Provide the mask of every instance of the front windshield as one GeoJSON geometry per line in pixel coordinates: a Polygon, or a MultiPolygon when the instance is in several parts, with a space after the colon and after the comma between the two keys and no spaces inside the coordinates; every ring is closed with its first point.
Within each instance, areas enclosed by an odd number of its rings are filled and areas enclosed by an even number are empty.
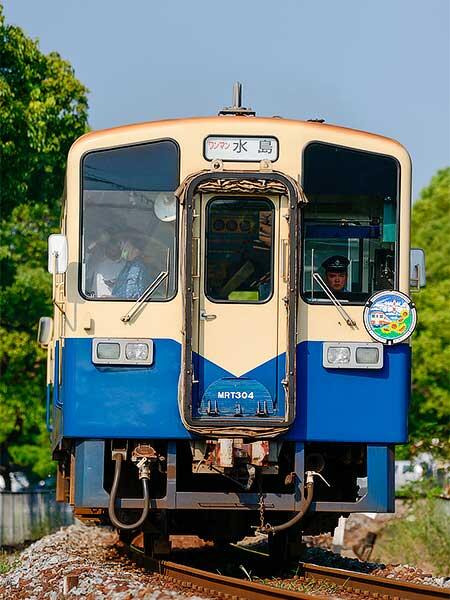
{"type": "Polygon", "coordinates": [[[326,294],[313,278],[313,273],[319,273],[334,296],[346,303],[363,303],[376,291],[395,288],[396,282],[397,208],[398,166],[393,158],[315,142],[306,148],[304,158],[304,188],[310,202],[304,210],[303,233],[303,265],[302,292],[305,299],[310,302],[330,302],[326,294]]]}
{"type": "Polygon", "coordinates": [[[171,142],[159,142],[92,153],[85,157],[83,165],[83,196],[81,262],[81,293],[89,299],[116,300],[133,300],[138,298],[162,271],[170,273],[151,296],[150,300],[165,300],[174,296],[176,285],[176,244],[177,218],[176,201],[173,191],[178,183],[178,154],[176,146],[171,142]]]}

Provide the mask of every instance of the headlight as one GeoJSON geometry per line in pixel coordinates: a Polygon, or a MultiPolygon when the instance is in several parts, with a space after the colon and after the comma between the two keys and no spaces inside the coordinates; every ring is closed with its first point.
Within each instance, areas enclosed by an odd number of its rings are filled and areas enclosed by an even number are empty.
{"type": "Polygon", "coordinates": [[[149,349],[147,343],[128,343],[126,346],[125,352],[127,360],[140,360],[144,361],[148,359],[149,349]]]}
{"type": "Polygon", "coordinates": [[[376,365],[379,361],[379,349],[376,347],[356,347],[356,362],[359,364],[376,365]]]}
{"type": "Polygon", "coordinates": [[[341,347],[329,347],[327,351],[327,359],[328,363],[335,365],[341,364],[345,364],[350,362],[350,348],[345,346],[341,347]]]}
{"type": "Polygon", "coordinates": [[[94,339],[92,345],[92,362],[97,365],[120,366],[124,367],[128,366],[149,367],[153,362],[153,340],[142,338],[104,338],[100,339],[94,339]]]}
{"type": "Polygon", "coordinates": [[[119,359],[120,355],[120,343],[115,343],[103,342],[98,344],[97,345],[97,358],[104,360],[115,360],[119,359]]]}
{"type": "Polygon", "coordinates": [[[324,342],[323,346],[322,361],[323,367],[331,369],[379,369],[383,368],[383,344],[376,342],[335,342],[324,342]]]}

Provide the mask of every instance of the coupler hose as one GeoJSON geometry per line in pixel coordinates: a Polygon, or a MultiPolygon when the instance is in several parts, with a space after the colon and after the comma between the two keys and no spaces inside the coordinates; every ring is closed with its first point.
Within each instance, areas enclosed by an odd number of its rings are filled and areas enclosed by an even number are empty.
{"type": "Polygon", "coordinates": [[[317,473],[308,470],[306,474],[307,475],[305,489],[305,496],[299,510],[293,518],[282,524],[273,526],[268,523],[262,528],[257,528],[261,533],[265,533],[271,535],[287,530],[297,524],[304,516],[308,510],[313,500],[314,484],[314,475],[318,475],[322,477],[317,473]]]}
{"type": "Polygon", "coordinates": [[[119,529],[126,530],[131,530],[139,528],[145,521],[148,515],[150,503],[149,496],[149,483],[150,473],[149,469],[140,469],[139,473],[139,477],[142,481],[143,491],[143,499],[144,505],[142,515],[136,522],[129,524],[123,523],[119,521],[115,513],[115,503],[120,479],[123,456],[120,452],[114,455],[115,467],[114,477],[108,504],[108,511],[109,517],[113,526],[119,529]]]}

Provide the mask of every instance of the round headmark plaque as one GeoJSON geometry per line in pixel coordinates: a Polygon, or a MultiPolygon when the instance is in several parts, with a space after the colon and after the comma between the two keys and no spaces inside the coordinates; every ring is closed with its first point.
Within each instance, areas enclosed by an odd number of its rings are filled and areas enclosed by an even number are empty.
{"type": "Polygon", "coordinates": [[[401,292],[395,291],[382,291],[376,293],[370,297],[365,306],[364,313],[364,322],[366,329],[371,336],[376,340],[386,344],[396,344],[408,338],[413,332],[415,328],[417,319],[416,310],[414,305],[410,298],[401,292]]]}

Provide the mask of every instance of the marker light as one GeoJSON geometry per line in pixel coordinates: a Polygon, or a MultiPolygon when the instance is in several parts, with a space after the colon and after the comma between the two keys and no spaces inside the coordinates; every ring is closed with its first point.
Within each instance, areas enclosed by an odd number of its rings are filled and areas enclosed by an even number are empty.
{"type": "Polygon", "coordinates": [[[359,364],[374,365],[379,363],[379,349],[376,347],[356,347],[356,362],[359,364]]]}
{"type": "Polygon", "coordinates": [[[120,344],[118,343],[102,342],[97,345],[97,358],[105,360],[115,360],[119,359],[120,353],[120,344]]]}
{"type": "Polygon", "coordinates": [[[125,350],[126,358],[129,360],[140,360],[144,361],[148,359],[149,349],[147,343],[127,343],[125,350]]]}
{"type": "Polygon", "coordinates": [[[341,347],[329,347],[327,350],[327,360],[329,364],[335,365],[346,364],[350,362],[350,348],[343,346],[341,347]]]}

